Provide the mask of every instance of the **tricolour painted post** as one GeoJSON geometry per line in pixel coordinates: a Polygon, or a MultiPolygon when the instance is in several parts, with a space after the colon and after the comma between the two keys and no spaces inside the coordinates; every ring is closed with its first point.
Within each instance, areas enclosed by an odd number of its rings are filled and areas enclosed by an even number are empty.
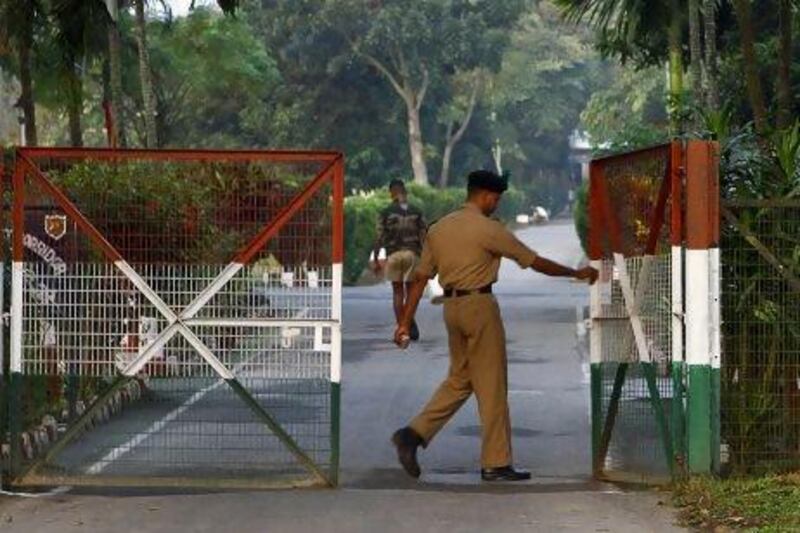
{"type": "Polygon", "coordinates": [[[342,348],[341,324],[342,320],[342,295],[344,244],[344,203],[345,189],[344,158],[342,156],[336,163],[333,171],[332,220],[333,224],[332,261],[333,265],[332,276],[332,289],[331,318],[334,323],[332,328],[331,343],[331,454],[329,479],[334,486],[338,484],[338,478],[340,451],[340,418],[341,390],[342,348]]]}
{"type": "Polygon", "coordinates": [[[600,274],[599,279],[590,289],[590,317],[591,321],[590,338],[590,362],[592,463],[594,477],[601,477],[604,459],[600,453],[603,426],[602,409],[602,329],[598,321],[602,314],[602,285],[607,282],[606,273],[603,268],[601,237],[602,227],[602,214],[598,189],[598,182],[602,178],[600,164],[592,162],[590,167],[589,216],[588,240],[589,258],[592,266],[597,269],[600,274]]]}
{"type": "Polygon", "coordinates": [[[718,225],[717,144],[701,141],[689,141],[686,150],[686,277],[685,294],[686,358],[688,365],[687,417],[688,469],[690,473],[707,473],[713,470],[719,451],[719,425],[718,408],[719,380],[719,335],[714,333],[714,328],[719,326],[719,300],[718,281],[712,277],[712,272],[718,272],[718,225]]]}
{"type": "Polygon", "coordinates": [[[671,344],[672,400],[670,405],[672,442],[675,457],[670,458],[674,466],[673,473],[678,476],[685,470],[686,462],[684,383],[685,366],[684,353],[684,300],[683,296],[684,262],[684,243],[683,239],[684,225],[683,197],[685,170],[683,143],[679,141],[672,141],[670,148],[669,176],[671,188],[670,231],[671,255],[671,344]]]}
{"type": "Polygon", "coordinates": [[[8,406],[9,413],[10,474],[12,478],[20,472],[21,464],[21,410],[22,365],[23,287],[24,233],[24,169],[16,156],[13,178],[12,231],[12,273],[11,286],[9,362],[10,386],[8,406]]]}

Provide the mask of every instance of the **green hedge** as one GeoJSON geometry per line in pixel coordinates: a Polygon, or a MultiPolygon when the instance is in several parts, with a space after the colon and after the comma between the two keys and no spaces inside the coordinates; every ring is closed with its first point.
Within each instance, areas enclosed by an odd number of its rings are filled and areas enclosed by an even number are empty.
{"type": "MultiPolygon", "coordinates": [[[[367,265],[372,247],[376,238],[376,226],[379,213],[391,202],[387,189],[348,197],[345,203],[345,253],[344,274],[345,282],[351,284],[357,282],[367,265]]],[[[409,203],[421,209],[426,219],[430,223],[459,208],[465,200],[465,192],[463,188],[438,189],[411,184],[408,186],[409,196],[409,203]]],[[[517,189],[510,189],[503,197],[497,215],[502,221],[511,222],[519,213],[529,211],[525,194],[517,189]]]]}
{"type": "Polygon", "coordinates": [[[573,215],[576,231],[579,237],[584,253],[588,254],[588,230],[589,224],[588,205],[589,183],[584,181],[577,191],[575,202],[573,209],[573,215]]]}

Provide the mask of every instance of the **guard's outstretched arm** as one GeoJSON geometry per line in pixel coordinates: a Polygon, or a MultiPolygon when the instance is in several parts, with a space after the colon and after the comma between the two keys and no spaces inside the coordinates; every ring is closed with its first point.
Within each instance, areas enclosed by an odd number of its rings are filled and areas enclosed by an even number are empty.
{"type": "Polygon", "coordinates": [[[533,269],[548,276],[559,277],[571,277],[580,280],[587,280],[590,285],[595,283],[599,274],[595,268],[588,266],[577,270],[560,264],[545,258],[541,256],[537,256],[532,265],[533,269]]]}
{"type": "Polygon", "coordinates": [[[414,280],[410,287],[405,306],[400,320],[395,331],[394,340],[397,345],[402,347],[404,337],[410,336],[410,326],[413,320],[420,301],[424,293],[429,278],[425,275],[418,272],[415,276],[414,280]]]}

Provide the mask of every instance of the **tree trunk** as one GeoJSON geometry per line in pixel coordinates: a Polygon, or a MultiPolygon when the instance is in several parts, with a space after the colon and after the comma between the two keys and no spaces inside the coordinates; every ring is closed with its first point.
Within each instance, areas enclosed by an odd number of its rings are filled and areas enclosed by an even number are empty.
{"type": "Polygon", "coordinates": [[[790,74],[792,58],[792,0],[780,0],[779,13],[779,55],[777,88],[776,88],[778,108],[777,119],[777,126],[782,129],[790,126],[792,119],[792,91],[790,74]]]}
{"type": "Polygon", "coordinates": [[[694,101],[699,103],[702,99],[702,72],[703,68],[702,64],[703,60],[701,46],[699,0],[688,0],[689,15],[690,59],[691,65],[692,89],[694,101]]]}
{"type": "Polygon", "coordinates": [[[481,83],[480,78],[476,77],[471,91],[467,109],[459,127],[454,133],[453,130],[454,124],[452,120],[448,124],[445,138],[446,142],[442,158],[442,166],[439,184],[441,188],[446,187],[449,181],[449,177],[452,153],[456,145],[462,138],[471,121],[481,83]]]}
{"type": "Polygon", "coordinates": [[[755,52],[755,32],[752,21],[750,0],[732,0],[739,27],[744,70],[747,88],[755,124],[756,131],[760,134],[765,134],[768,126],[767,114],[760,80],[755,52]]]}
{"type": "Polygon", "coordinates": [[[424,156],[424,145],[422,139],[421,124],[419,106],[416,98],[411,97],[406,99],[409,145],[414,182],[418,184],[425,185],[429,184],[428,174],[424,156]]]}
{"type": "Polygon", "coordinates": [[[145,0],[135,0],[136,24],[136,36],[139,53],[139,63],[140,79],[142,91],[144,117],[146,138],[145,143],[148,148],[153,148],[157,146],[156,107],[147,43],[146,34],[145,0]]]}
{"type": "Polygon", "coordinates": [[[704,25],[705,59],[704,65],[705,71],[705,95],[706,105],[711,113],[719,110],[720,104],[719,99],[718,76],[717,27],[716,19],[717,15],[717,0],[704,0],[703,12],[704,16],[704,25]]]}
{"type": "Polygon", "coordinates": [[[26,36],[21,39],[18,52],[20,81],[21,87],[21,95],[19,101],[23,114],[25,129],[26,144],[32,146],[36,146],[38,141],[31,71],[31,61],[30,56],[32,39],[26,36]]]}
{"type": "Polygon", "coordinates": [[[454,147],[454,143],[448,141],[445,146],[443,151],[441,173],[439,183],[440,188],[445,188],[448,186],[451,163],[452,152],[454,147]]]}
{"type": "Polygon", "coordinates": [[[108,33],[110,78],[111,94],[110,106],[111,118],[114,130],[112,134],[120,147],[125,147],[127,143],[124,119],[122,110],[123,104],[122,70],[121,51],[121,41],[118,24],[118,4],[117,0],[109,0],[108,3],[112,20],[108,33]]]}
{"type": "Polygon", "coordinates": [[[82,130],[82,109],[83,105],[82,90],[82,80],[79,74],[75,71],[74,62],[70,62],[70,71],[68,74],[68,101],[67,105],[69,129],[70,145],[74,147],[79,147],[83,146],[82,130]]]}
{"type": "Polygon", "coordinates": [[[680,0],[671,0],[671,18],[669,30],[669,103],[669,111],[672,135],[677,136],[683,133],[683,71],[682,48],[682,33],[680,0]]]}

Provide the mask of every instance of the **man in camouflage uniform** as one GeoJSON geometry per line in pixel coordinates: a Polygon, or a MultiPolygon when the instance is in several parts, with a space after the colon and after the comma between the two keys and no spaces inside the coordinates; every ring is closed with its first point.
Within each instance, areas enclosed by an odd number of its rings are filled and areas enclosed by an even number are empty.
{"type": "MultiPolygon", "coordinates": [[[[395,317],[399,321],[406,302],[412,276],[418,264],[427,226],[420,210],[408,204],[406,187],[401,180],[393,180],[389,186],[392,202],[379,216],[376,241],[373,252],[375,260],[375,273],[380,274],[382,267],[378,257],[381,248],[385,248],[387,256],[385,271],[386,277],[392,284],[395,317]]],[[[416,322],[412,320],[410,326],[410,340],[419,340],[419,332],[416,322]]]]}
{"type": "Polygon", "coordinates": [[[492,286],[496,281],[502,257],[513,259],[522,268],[529,268],[550,276],[570,277],[594,283],[598,272],[591,267],[575,270],[542,257],[522,243],[504,225],[490,217],[497,207],[502,194],[507,188],[507,180],[489,171],[476,171],[469,175],[467,201],[463,208],[441,219],[430,228],[407,302],[397,326],[395,341],[404,347],[418,305],[428,280],[437,275],[444,290],[444,318],[449,341],[450,365],[448,376],[421,412],[405,427],[398,430],[392,437],[401,465],[413,477],[421,475],[416,456],[418,446],[426,447],[437,433],[474,392],[476,396],[482,429],[481,477],[486,481],[517,481],[531,478],[529,473],[515,470],[512,465],[511,428],[507,398],[507,369],[505,332],[498,304],[492,293],[492,286]]]}

